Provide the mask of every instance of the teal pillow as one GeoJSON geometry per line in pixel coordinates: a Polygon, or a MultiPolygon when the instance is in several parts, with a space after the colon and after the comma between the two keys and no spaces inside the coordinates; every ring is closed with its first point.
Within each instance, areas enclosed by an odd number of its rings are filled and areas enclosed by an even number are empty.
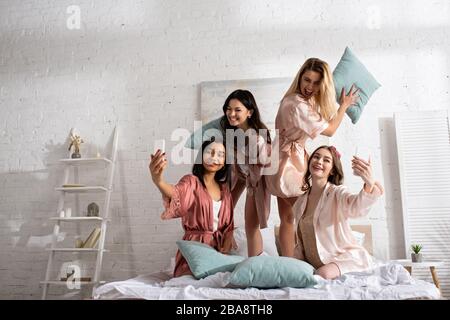
{"type": "Polygon", "coordinates": [[[207,123],[200,128],[193,132],[186,142],[185,145],[186,148],[195,149],[200,149],[203,141],[209,140],[212,136],[220,134],[222,136],[221,117],[211,121],[207,123]]]}
{"type": "Polygon", "coordinates": [[[196,279],[200,279],[218,272],[232,272],[237,264],[246,258],[239,256],[222,254],[212,247],[197,241],[192,241],[180,240],[176,242],[178,247],[189,266],[191,271],[196,279]]]}
{"type": "Polygon", "coordinates": [[[298,288],[312,287],[318,283],[313,276],[314,268],[309,264],[303,261],[294,258],[286,257],[256,256],[248,259],[238,264],[232,273],[230,279],[230,284],[240,287],[273,288],[291,287],[298,288]]]}
{"type": "Polygon", "coordinates": [[[381,86],[378,82],[347,46],[345,51],[333,73],[333,77],[336,93],[336,100],[339,102],[342,89],[344,86],[347,94],[353,84],[360,89],[358,92],[360,98],[356,104],[348,108],[346,112],[354,125],[358,121],[365,106],[373,93],[381,86]]]}

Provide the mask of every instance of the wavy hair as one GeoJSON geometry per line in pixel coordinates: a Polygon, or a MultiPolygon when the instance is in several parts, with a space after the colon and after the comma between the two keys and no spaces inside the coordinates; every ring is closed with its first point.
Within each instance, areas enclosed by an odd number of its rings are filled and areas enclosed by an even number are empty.
{"type": "Polygon", "coordinates": [[[314,98],[315,100],[315,104],[319,106],[318,112],[320,113],[325,120],[329,121],[335,114],[337,110],[335,97],[336,95],[332,75],[329,66],[326,62],[316,58],[308,58],[301,67],[291,85],[284,95],[283,99],[293,94],[300,94],[300,84],[303,74],[307,71],[313,71],[319,73],[321,77],[319,92],[314,98]]]}
{"type": "Polygon", "coordinates": [[[336,148],[332,146],[323,145],[315,149],[308,160],[308,164],[306,173],[304,177],[304,183],[302,189],[304,191],[308,191],[311,187],[311,173],[309,169],[310,164],[314,155],[318,150],[323,149],[327,149],[331,153],[332,157],[333,166],[331,172],[334,173],[329,175],[327,180],[331,183],[337,185],[343,185],[344,176],[341,162],[340,157],[337,153],[336,148]]]}
{"type": "Polygon", "coordinates": [[[266,129],[267,137],[262,137],[267,139],[266,140],[267,143],[271,143],[270,131],[266,125],[262,122],[259,110],[255,99],[253,95],[250,91],[246,90],[239,89],[234,91],[229,95],[225,101],[222,109],[224,114],[221,119],[221,124],[223,132],[227,129],[237,129],[237,127],[231,126],[226,115],[227,109],[231,100],[235,99],[242,103],[245,107],[247,109],[253,112],[250,118],[247,119],[249,127],[253,129],[258,133],[260,129],[266,129]]]}

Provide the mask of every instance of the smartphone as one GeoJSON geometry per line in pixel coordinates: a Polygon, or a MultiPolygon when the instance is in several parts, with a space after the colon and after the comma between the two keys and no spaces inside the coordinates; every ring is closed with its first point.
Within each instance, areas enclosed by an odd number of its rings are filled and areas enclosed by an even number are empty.
{"type": "Polygon", "coordinates": [[[155,139],[154,145],[153,156],[158,150],[159,149],[163,154],[165,151],[165,140],[163,139],[157,139],[156,141],[155,139]]]}
{"type": "Polygon", "coordinates": [[[355,150],[355,156],[356,156],[368,162],[369,159],[371,154],[370,148],[361,146],[357,146],[355,150]]]}

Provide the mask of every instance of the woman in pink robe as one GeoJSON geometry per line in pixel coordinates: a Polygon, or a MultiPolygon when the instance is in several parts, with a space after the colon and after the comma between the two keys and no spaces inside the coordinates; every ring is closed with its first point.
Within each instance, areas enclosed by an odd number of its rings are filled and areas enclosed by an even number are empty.
{"type": "MultiPolygon", "coordinates": [[[[203,156],[201,161],[197,161],[193,168],[193,174],[184,175],[176,185],[170,185],[163,180],[162,174],[167,164],[164,153],[158,151],[153,155],[149,166],[153,181],[162,193],[165,210],[161,215],[162,220],[181,218],[182,225],[185,232],[182,239],[202,242],[216,248],[219,252],[228,253],[234,246],[233,232],[234,226],[232,197],[227,182],[230,166],[225,164],[225,148],[222,143],[205,141],[198,156],[203,156]]],[[[192,274],[186,261],[178,249],[176,256],[176,262],[174,272],[175,277],[192,274]]]]}
{"type": "Polygon", "coordinates": [[[268,128],[261,120],[260,113],[254,97],[250,91],[244,90],[235,90],[226,99],[223,106],[224,115],[221,121],[222,128],[226,137],[228,156],[233,153],[234,157],[228,162],[232,163],[231,190],[234,205],[236,205],[244,189],[246,189],[245,210],[245,226],[248,256],[255,256],[261,254],[263,249],[263,243],[260,228],[266,228],[270,209],[270,194],[266,187],[265,176],[262,175],[262,170],[269,164],[270,146],[271,140],[268,128]]]}
{"type": "Polygon", "coordinates": [[[309,263],[317,269],[316,273],[326,279],[333,279],[347,272],[362,271],[371,267],[372,261],[370,254],[361,246],[353,236],[349,222],[349,218],[355,218],[367,215],[371,207],[383,193],[383,189],[380,184],[373,179],[370,159],[366,161],[355,156],[352,162],[352,166],[354,175],[361,177],[364,183],[362,190],[357,194],[352,194],[342,184],[343,174],[340,155],[333,146],[321,146],[313,152],[308,163],[308,169],[305,176],[306,182],[304,186],[305,193],[299,196],[293,207],[296,224],[296,238],[295,257],[309,263]]]}
{"type": "Polygon", "coordinates": [[[343,88],[340,98],[340,105],[336,113],[335,90],[331,73],[327,63],[317,58],[310,58],[303,64],[281,102],[275,121],[276,137],[272,147],[271,167],[279,166],[276,174],[266,175],[266,181],[269,192],[277,197],[280,220],[280,245],[283,256],[294,256],[294,218],[292,208],[292,204],[299,195],[303,193],[302,186],[307,167],[308,155],[305,149],[306,139],[313,139],[320,134],[328,136],[333,136],[340,124],[348,107],[355,103],[358,99],[357,90],[352,87],[347,95],[343,88]]]}

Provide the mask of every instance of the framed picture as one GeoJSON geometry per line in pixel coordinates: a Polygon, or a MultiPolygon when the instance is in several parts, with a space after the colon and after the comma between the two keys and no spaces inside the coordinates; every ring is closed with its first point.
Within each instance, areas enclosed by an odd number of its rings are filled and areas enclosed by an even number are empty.
{"type": "MultiPolygon", "coordinates": [[[[223,112],[222,108],[225,101],[229,94],[235,90],[241,89],[250,91],[254,96],[259,109],[262,121],[266,124],[270,131],[272,139],[276,137],[275,126],[275,120],[281,100],[293,81],[293,78],[282,77],[278,78],[253,79],[200,82],[200,90],[201,118],[203,125],[222,116],[223,112]]],[[[237,204],[235,210],[235,220],[237,226],[244,226],[244,207],[246,195],[244,191],[237,204]]],[[[325,136],[320,136],[313,140],[308,139],[306,143],[306,148],[309,153],[320,145],[329,144],[329,138],[325,136]]],[[[268,223],[269,225],[275,225],[279,224],[279,218],[276,197],[272,197],[271,202],[271,211],[268,223]]]]}

